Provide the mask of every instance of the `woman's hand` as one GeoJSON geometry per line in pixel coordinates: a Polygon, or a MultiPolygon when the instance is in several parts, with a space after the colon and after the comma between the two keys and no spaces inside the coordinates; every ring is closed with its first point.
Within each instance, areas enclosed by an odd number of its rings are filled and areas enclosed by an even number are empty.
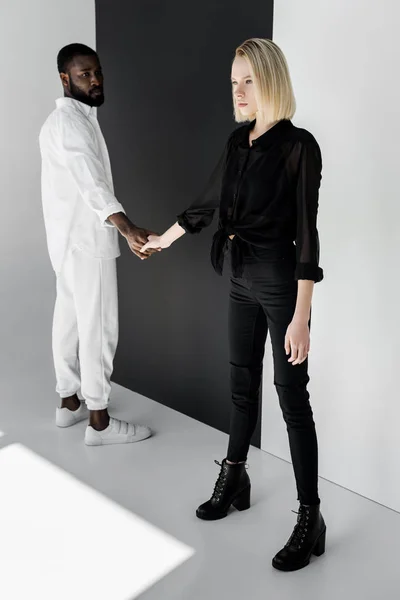
{"type": "Polygon", "coordinates": [[[147,237],[148,242],[144,244],[140,251],[141,253],[145,253],[153,250],[160,251],[165,248],[167,248],[174,242],[185,234],[185,231],[177,222],[172,226],[160,236],[152,234],[147,237]]]}
{"type": "Polygon", "coordinates": [[[292,354],[288,360],[293,366],[300,364],[305,361],[310,350],[310,330],[307,322],[293,320],[288,327],[285,338],[285,350],[287,355],[292,354]]]}
{"type": "Polygon", "coordinates": [[[159,250],[159,251],[165,248],[167,248],[171,245],[170,241],[169,243],[164,240],[166,239],[161,236],[153,235],[149,235],[147,239],[148,239],[147,243],[140,249],[140,252],[143,253],[147,252],[147,251],[152,249],[159,250]]]}

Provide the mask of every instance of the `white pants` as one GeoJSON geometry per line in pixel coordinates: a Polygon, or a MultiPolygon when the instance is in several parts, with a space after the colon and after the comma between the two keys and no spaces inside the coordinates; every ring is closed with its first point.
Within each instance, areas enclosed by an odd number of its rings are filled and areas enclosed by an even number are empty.
{"type": "Polygon", "coordinates": [[[110,380],[113,368],[113,362],[118,340],[118,309],[116,259],[91,258],[76,248],[69,251],[65,259],[63,267],[57,278],[57,294],[53,324],[53,354],[57,384],[56,391],[63,398],[68,397],[80,392],[86,403],[89,410],[101,410],[107,408],[111,389],[110,380]]]}

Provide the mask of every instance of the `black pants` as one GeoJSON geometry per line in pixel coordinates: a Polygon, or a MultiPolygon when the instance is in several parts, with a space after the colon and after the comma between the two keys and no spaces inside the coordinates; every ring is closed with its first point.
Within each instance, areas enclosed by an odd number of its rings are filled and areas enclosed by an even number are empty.
{"type": "Polygon", "coordinates": [[[284,347],[285,334],[294,314],[297,296],[297,283],[294,279],[295,259],[293,255],[275,260],[246,257],[242,279],[231,277],[229,316],[229,336],[230,350],[232,405],[229,447],[227,457],[230,462],[246,461],[251,439],[258,419],[260,390],[265,343],[269,330],[273,350],[274,382],[288,433],[292,461],[295,475],[299,501],[305,504],[319,504],[318,489],[318,452],[316,432],[307,387],[309,381],[307,360],[301,364],[293,366],[288,360],[284,347]]]}

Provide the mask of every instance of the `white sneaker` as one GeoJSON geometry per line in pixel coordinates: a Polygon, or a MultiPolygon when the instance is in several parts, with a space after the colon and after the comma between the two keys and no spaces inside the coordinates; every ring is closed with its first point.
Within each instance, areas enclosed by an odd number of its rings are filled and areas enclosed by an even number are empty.
{"type": "Polygon", "coordinates": [[[98,431],[89,425],[86,430],[85,437],[85,444],[92,446],[98,445],[121,444],[138,442],[151,437],[152,431],[146,426],[132,424],[110,417],[110,422],[108,427],[102,431],[98,431]]]}
{"type": "Polygon", "coordinates": [[[79,422],[89,418],[89,412],[84,402],[82,402],[80,406],[76,411],[72,411],[67,408],[56,408],[56,425],[63,428],[71,426],[79,422]]]}

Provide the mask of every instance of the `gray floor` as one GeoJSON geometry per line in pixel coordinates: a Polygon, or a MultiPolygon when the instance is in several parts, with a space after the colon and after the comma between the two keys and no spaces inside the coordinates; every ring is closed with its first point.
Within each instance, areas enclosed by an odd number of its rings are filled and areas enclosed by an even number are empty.
{"type": "MultiPolygon", "coordinates": [[[[252,509],[241,514],[235,511],[222,521],[211,523],[198,521],[193,513],[197,505],[208,498],[212,490],[218,470],[212,460],[223,458],[227,440],[226,435],[118,386],[113,391],[113,413],[117,416],[144,422],[156,431],[154,438],[140,444],[119,447],[87,448],[82,442],[85,424],[80,424],[68,430],[58,430],[53,423],[55,397],[51,390],[53,386],[51,369],[45,374],[38,370],[25,377],[22,371],[16,379],[10,359],[8,377],[2,379],[0,429],[7,434],[0,438],[0,447],[18,441],[116,502],[177,539],[195,549],[195,555],[140,596],[145,600],[221,600],[264,599],[272,596],[279,599],[336,600],[340,598],[374,600],[381,597],[387,600],[397,600],[400,596],[399,542],[400,536],[400,515],[332,484],[321,480],[320,489],[328,532],[326,554],[301,572],[286,574],[271,569],[271,558],[290,534],[296,517],[290,510],[297,508],[291,465],[263,452],[252,449],[249,461],[253,490],[252,509]]],[[[49,355],[37,357],[50,365],[49,355]]],[[[20,351],[29,353],[29,347],[20,351]]]]}

